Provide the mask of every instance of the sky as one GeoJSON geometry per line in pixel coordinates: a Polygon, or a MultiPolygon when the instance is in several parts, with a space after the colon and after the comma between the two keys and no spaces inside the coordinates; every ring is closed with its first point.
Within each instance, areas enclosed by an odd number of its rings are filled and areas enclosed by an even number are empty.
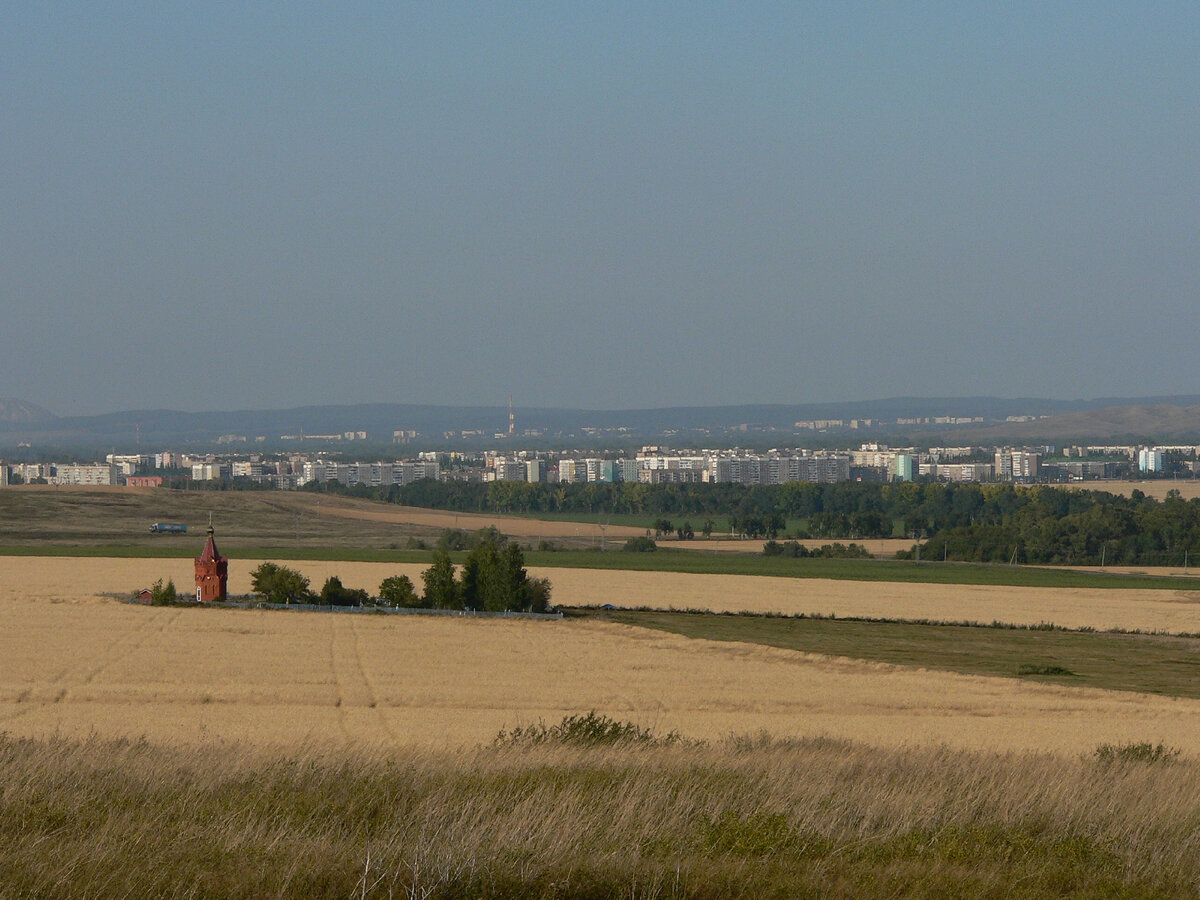
{"type": "Polygon", "coordinates": [[[0,395],[24,398],[61,415],[153,408],[212,410],[381,402],[575,407],[605,409],[871,399],[905,395],[1080,398],[1200,393],[1196,362],[1200,303],[1200,3],[1055,3],[377,2],[114,2],[6,3],[0,10],[0,395]]]}

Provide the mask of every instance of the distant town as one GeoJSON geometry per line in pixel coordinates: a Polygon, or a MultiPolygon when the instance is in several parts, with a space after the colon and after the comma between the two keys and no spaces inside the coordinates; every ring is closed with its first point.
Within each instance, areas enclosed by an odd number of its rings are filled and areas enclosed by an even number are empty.
{"type": "MultiPolygon", "coordinates": [[[[554,483],[634,482],[648,484],[693,483],[781,484],[791,482],[834,483],[853,480],[862,482],[1059,483],[1138,477],[1195,478],[1200,445],[1021,447],[950,446],[920,449],[865,442],[856,449],[835,450],[781,449],[755,452],[732,449],[678,449],[647,445],[634,454],[532,450],[421,452],[414,457],[386,460],[347,460],[345,453],[320,452],[275,454],[234,451],[198,454],[167,451],[143,454],[108,454],[103,460],[21,463],[0,461],[0,487],[23,484],[163,486],[179,488],[215,486],[219,483],[285,490],[335,482],[344,486],[391,487],[428,479],[444,481],[554,483]]],[[[365,439],[365,432],[343,435],[344,440],[365,439]]]]}

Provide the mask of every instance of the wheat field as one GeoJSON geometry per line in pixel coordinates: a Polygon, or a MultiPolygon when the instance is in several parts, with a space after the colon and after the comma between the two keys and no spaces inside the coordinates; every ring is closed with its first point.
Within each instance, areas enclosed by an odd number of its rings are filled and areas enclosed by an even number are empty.
{"type": "Polygon", "coordinates": [[[857,582],[842,580],[610,570],[546,569],[537,572],[553,580],[555,602],[565,605],[601,605],[671,609],[705,609],[717,612],[740,612],[835,615],[842,617],[896,618],[1032,625],[1048,623],[1070,628],[1123,629],[1178,633],[1200,633],[1200,592],[1178,590],[1058,588],[982,585],[950,585],[892,582],[857,582]]]}
{"type": "Polygon", "coordinates": [[[1100,491],[1120,495],[1129,496],[1133,490],[1139,490],[1148,497],[1163,500],[1172,489],[1178,491],[1183,499],[1188,500],[1200,497],[1200,479],[1181,479],[1163,478],[1151,480],[1107,480],[1064,483],[1056,486],[1071,489],[1100,491]]]}
{"type": "MultiPolygon", "coordinates": [[[[139,737],[177,745],[238,740],[266,747],[331,746],[450,746],[486,742],[502,728],[590,710],[703,739],[764,730],[779,736],[832,736],[891,746],[947,743],[973,749],[1087,751],[1100,743],[1152,740],[1200,753],[1199,702],[919,670],[744,644],[701,641],[592,620],[526,621],[135,606],[97,593],[132,590],[165,576],[190,584],[187,560],[1,558],[0,563],[0,731],[22,736],[139,737]]],[[[548,570],[559,602],[639,599],[635,589],[687,605],[715,605],[717,576],[574,571],[548,570]]],[[[804,581],[745,577],[722,587],[743,592],[740,603],[805,603],[804,581]]],[[[956,618],[971,617],[954,605],[954,587],[835,583],[845,602],[871,603],[871,594],[913,590],[941,597],[939,610],[956,618]]],[[[379,564],[297,563],[315,581],[337,572],[348,586],[373,586],[402,567],[379,564]]],[[[1113,597],[1111,615],[1135,616],[1160,599],[1113,597]]],[[[251,561],[234,561],[231,589],[246,591],[251,561]]]]}

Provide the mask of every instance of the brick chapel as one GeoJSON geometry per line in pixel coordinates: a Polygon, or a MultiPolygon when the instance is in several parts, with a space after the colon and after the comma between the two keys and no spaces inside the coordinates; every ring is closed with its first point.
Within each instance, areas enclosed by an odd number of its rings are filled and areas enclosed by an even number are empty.
{"type": "Polygon", "coordinates": [[[220,555],[214,540],[214,530],[211,523],[207,530],[207,538],[202,555],[194,560],[195,570],[196,598],[197,602],[225,601],[227,597],[228,558],[220,555]]]}

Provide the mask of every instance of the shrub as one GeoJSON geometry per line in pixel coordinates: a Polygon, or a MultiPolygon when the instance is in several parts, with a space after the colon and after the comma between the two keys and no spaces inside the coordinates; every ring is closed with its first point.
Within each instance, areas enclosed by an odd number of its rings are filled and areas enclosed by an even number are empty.
{"type": "Polygon", "coordinates": [[[466,532],[460,529],[445,528],[440,535],[437,544],[437,549],[445,551],[461,551],[467,549],[467,536],[466,532]]]}
{"type": "Polygon", "coordinates": [[[251,584],[253,592],[264,595],[266,600],[273,603],[298,602],[302,603],[309,602],[313,599],[310,591],[308,578],[295,570],[269,562],[264,562],[251,572],[251,584]]]}
{"type": "Polygon", "coordinates": [[[585,715],[573,715],[564,717],[557,725],[548,726],[541,722],[534,725],[514,727],[511,731],[500,731],[494,741],[494,745],[535,745],[547,743],[557,743],[584,746],[627,744],[653,745],[678,743],[682,738],[674,731],[661,738],[656,737],[650,728],[641,728],[633,723],[616,720],[592,710],[585,715]]]}
{"type": "Polygon", "coordinates": [[[784,556],[796,558],[801,557],[806,557],[810,555],[809,551],[803,546],[796,541],[792,540],[781,543],[774,540],[769,540],[764,544],[763,551],[763,555],[768,556],[784,556]]]}
{"type": "Polygon", "coordinates": [[[171,605],[179,602],[180,599],[172,579],[167,580],[165,587],[161,578],[152,585],[151,592],[151,599],[152,605],[171,605]]]}
{"type": "Polygon", "coordinates": [[[856,543],[843,544],[839,542],[835,542],[821,546],[809,552],[810,556],[822,558],[869,558],[871,554],[864,546],[856,543]]]}
{"type": "Polygon", "coordinates": [[[1180,749],[1169,748],[1161,743],[1140,742],[1117,745],[1109,744],[1098,745],[1095,754],[1097,761],[1108,764],[1118,763],[1168,764],[1175,761],[1180,755],[1180,749]]]}
{"type": "Polygon", "coordinates": [[[381,584],[379,590],[379,597],[387,606],[397,607],[416,608],[422,606],[422,600],[416,592],[413,582],[407,575],[387,577],[381,584]]]}
{"type": "Polygon", "coordinates": [[[437,549],[448,551],[457,551],[470,550],[486,544],[490,544],[498,549],[503,549],[508,542],[508,537],[501,532],[494,526],[486,526],[473,534],[461,529],[446,528],[442,531],[437,543],[437,549]]]}
{"type": "Polygon", "coordinates": [[[822,545],[811,550],[792,539],[781,543],[774,540],[768,540],[763,546],[763,556],[780,556],[796,558],[870,558],[871,554],[864,546],[856,543],[845,544],[838,542],[822,545]]]}
{"type": "Polygon", "coordinates": [[[545,613],[552,607],[550,602],[552,587],[548,578],[530,577],[527,583],[527,593],[530,605],[530,611],[537,613],[545,613]]]}
{"type": "Polygon", "coordinates": [[[1054,665],[1019,664],[1017,672],[1018,676],[1037,675],[1062,676],[1075,676],[1075,673],[1063,667],[1054,665]]]}
{"type": "Polygon", "coordinates": [[[331,575],[326,581],[320,593],[320,602],[325,605],[336,606],[363,606],[370,600],[366,591],[362,589],[352,589],[344,587],[339,577],[331,575]]]}
{"type": "Polygon", "coordinates": [[[625,552],[653,552],[657,550],[657,545],[653,539],[646,536],[637,536],[628,539],[621,549],[625,552]]]}

